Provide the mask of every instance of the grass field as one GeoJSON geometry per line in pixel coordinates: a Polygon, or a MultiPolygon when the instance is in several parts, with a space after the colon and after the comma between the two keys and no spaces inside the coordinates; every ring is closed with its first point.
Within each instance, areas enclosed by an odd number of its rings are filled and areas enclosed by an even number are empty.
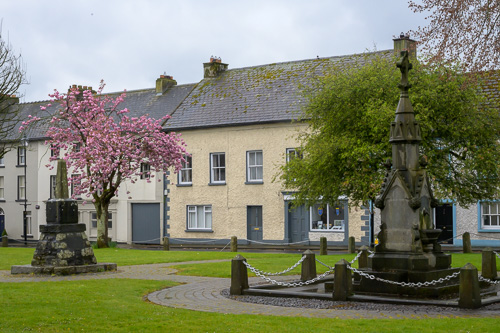
{"type": "MultiPolygon", "coordinates": [[[[0,332],[22,332],[26,331],[47,332],[160,332],[168,331],[179,332],[381,332],[500,332],[500,318],[455,318],[381,319],[374,320],[364,319],[321,319],[294,317],[282,317],[209,313],[164,307],[148,303],[142,298],[152,291],[172,286],[174,282],[121,279],[16,283],[0,283],[0,301],[1,305],[0,332]]],[[[115,262],[122,265],[168,262],[180,262],[210,259],[231,259],[236,254],[224,252],[172,251],[168,252],[158,251],[114,249],[94,250],[99,262],[115,262]]],[[[301,257],[296,254],[285,254],[241,253],[256,267],[269,271],[280,271],[294,263],[301,257]]],[[[219,263],[178,265],[184,275],[229,276],[230,262],[219,263]]],[[[12,264],[26,264],[30,262],[34,249],[10,248],[0,248],[0,269],[9,269],[12,264]]],[[[480,267],[481,258],[479,254],[453,254],[454,266],[459,267],[468,262],[480,267]]],[[[322,262],[332,265],[342,257],[350,261],[354,255],[318,256],[322,262]]]]}

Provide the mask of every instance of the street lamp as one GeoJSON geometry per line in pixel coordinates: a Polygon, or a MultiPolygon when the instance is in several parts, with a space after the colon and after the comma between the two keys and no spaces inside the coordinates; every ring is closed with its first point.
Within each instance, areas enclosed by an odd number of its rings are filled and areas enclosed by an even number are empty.
{"type": "Polygon", "coordinates": [[[22,137],[21,140],[21,146],[23,147],[24,151],[24,202],[23,223],[23,227],[24,241],[26,247],[27,245],[27,171],[27,154],[28,140],[25,133],[22,137]]]}

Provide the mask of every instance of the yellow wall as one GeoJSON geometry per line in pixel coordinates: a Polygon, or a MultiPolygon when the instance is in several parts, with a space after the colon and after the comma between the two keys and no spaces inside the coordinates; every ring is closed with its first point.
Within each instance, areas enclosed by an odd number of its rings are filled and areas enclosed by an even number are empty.
{"type": "MultiPolygon", "coordinates": [[[[171,238],[228,238],[235,235],[240,239],[247,239],[247,206],[263,206],[263,239],[282,240],[284,236],[284,199],[282,193],[283,188],[279,182],[272,182],[273,177],[277,174],[279,165],[285,163],[286,148],[293,148],[298,146],[296,139],[298,129],[305,130],[306,125],[301,123],[283,124],[274,124],[195,130],[186,131],[182,132],[182,137],[186,142],[188,151],[192,154],[193,172],[193,181],[190,187],[179,187],[170,184],[169,203],[169,232],[171,238]],[[212,233],[194,232],[186,232],[186,205],[212,205],[212,233]],[[252,150],[263,150],[263,185],[246,185],[246,152],[252,150]],[[226,157],[226,185],[218,186],[209,186],[210,178],[210,153],[224,152],[226,157]]],[[[177,185],[177,177],[173,175],[169,179],[177,185]]]]}

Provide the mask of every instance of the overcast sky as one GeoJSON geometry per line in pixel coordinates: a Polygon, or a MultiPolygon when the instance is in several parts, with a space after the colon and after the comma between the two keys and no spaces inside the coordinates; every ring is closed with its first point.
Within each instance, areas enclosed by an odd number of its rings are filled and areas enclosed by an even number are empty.
{"type": "Polygon", "coordinates": [[[106,92],[152,88],[160,74],[172,75],[179,84],[197,82],[203,78],[202,62],[207,62],[212,55],[220,57],[231,69],[272,63],[357,53],[375,49],[379,50],[392,49],[394,36],[426,24],[424,16],[415,14],[408,9],[406,0],[281,0],[254,1],[222,0],[218,1],[186,0],[87,0],[83,1],[27,0],[0,0],[0,17],[2,21],[2,37],[9,40],[15,51],[22,53],[30,84],[21,88],[22,101],[27,102],[49,99],[47,95],[55,89],[65,91],[72,83],[97,87],[102,78],[106,83],[106,92]]]}

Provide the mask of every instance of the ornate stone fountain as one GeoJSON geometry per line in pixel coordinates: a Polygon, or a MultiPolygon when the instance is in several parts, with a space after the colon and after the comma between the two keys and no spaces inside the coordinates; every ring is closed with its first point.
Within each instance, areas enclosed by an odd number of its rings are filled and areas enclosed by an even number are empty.
{"type": "MultiPolygon", "coordinates": [[[[378,235],[379,243],[375,248],[375,253],[370,256],[368,261],[369,267],[363,270],[367,273],[385,279],[398,282],[424,282],[439,279],[454,273],[458,269],[451,269],[451,256],[443,253],[437,240],[441,230],[435,228],[431,211],[439,203],[433,196],[429,179],[426,171],[427,159],[420,156],[419,147],[421,140],[420,126],[415,117],[408,93],[411,86],[408,80],[408,73],[412,68],[407,51],[402,51],[400,60],[396,64],[401,69],[400,98],[395,117],[391,125],[390,140],[392,147],[392,161],[386,162],[387,172],[380,193],[376,198],[375,205],[381,212],[381,229],[378,235]]],[[[371,292],[391,294],[423,294],[427,296],[438,296],[450,290],[449,286],[457,283],[457,279],[439,287],[412,289],[355,276],[353,287],[356,292],[371,292]]]]}

